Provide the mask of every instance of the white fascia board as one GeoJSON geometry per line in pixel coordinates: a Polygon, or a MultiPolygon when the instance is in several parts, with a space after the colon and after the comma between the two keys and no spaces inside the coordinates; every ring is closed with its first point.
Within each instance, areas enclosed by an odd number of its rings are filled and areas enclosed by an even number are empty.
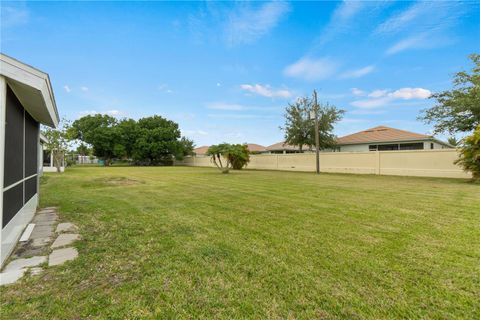
{"type": "MultiPolygon", "coordinates": [[[[36,104],[30,106],[28,102],[22,101],[22,97],[18,97],[26,109],[45,108],[46,114],[48,114],[48,119],[35,119],[39,122],[50,126],[57,127],[60,120],[48,74],[41,71],[3,54],[0,54],[0,74],[4,76],[8,82],[13,79],[12,90],[20,91],[18,86],[15,86],[15,82],[32,89],[31,94],[33,95],[40,94],[43,101],[43,106],[36,104]]],[[[16,92],[16,94],[21,95],[21,92],[16,92]]],[[[35,112],[30,112],[31,114],[35,114],[35,112]]]]}

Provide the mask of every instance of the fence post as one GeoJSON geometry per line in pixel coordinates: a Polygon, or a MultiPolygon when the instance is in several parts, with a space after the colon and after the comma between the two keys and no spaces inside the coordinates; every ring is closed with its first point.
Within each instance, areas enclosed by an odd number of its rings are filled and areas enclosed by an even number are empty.
{"type": "Polygon", "coordinates": [[[276,169],[278,170],[279,167],[278,164],[279,155],[277,153],[276,156],[276,169]]]}

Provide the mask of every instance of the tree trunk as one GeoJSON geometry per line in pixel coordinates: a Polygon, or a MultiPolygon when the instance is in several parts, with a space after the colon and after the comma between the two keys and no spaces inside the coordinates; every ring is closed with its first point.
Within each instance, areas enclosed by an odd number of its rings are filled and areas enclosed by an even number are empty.
{"type": "Polygon", "coordinates": [[[53,151],[52,153],[54,161],[54,164],[57,170],[57,173],[61,173],[61,167],[63,156],[63,152],[57,151],[53,151]]]}

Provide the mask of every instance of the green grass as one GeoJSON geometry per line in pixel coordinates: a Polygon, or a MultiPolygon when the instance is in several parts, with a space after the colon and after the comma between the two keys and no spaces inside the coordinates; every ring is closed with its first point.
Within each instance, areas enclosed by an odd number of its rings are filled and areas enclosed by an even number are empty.
{"type": "Polygon", "coordinates": [[[46,175],[41,187],[41,206],[60,206],[62,220],[76,222],[84,239],[76,244],[80,254],[79,258],[62,266],[48,268],[41,276],[26,277],[17,284],[0,289],[1,319],[147,319],[151,318],[284,319],[354,319],[431,318],[435,319],[480,318],[480,186],[462,180],[400,177],[297,173],[266,171],[240,171],[226,175],[208,168],[164,167],[128,167],[98,168],[72,168],[62,175],[46,175]]]}

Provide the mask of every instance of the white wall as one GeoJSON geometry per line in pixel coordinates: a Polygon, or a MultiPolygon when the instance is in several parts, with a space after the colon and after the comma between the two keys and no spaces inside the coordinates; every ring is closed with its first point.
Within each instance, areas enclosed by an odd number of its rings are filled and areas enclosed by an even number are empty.
{"type": "Polygon", "coordinates": [[[38,193],[32,197],[20,210],[8,223],[1,231],[1,241],[0,266],[2,266],[6,259],[11,253],[15,247],[23,231],[27,225],[31,220],[36,210],[37,205],[38,201],[38,193]]]}

